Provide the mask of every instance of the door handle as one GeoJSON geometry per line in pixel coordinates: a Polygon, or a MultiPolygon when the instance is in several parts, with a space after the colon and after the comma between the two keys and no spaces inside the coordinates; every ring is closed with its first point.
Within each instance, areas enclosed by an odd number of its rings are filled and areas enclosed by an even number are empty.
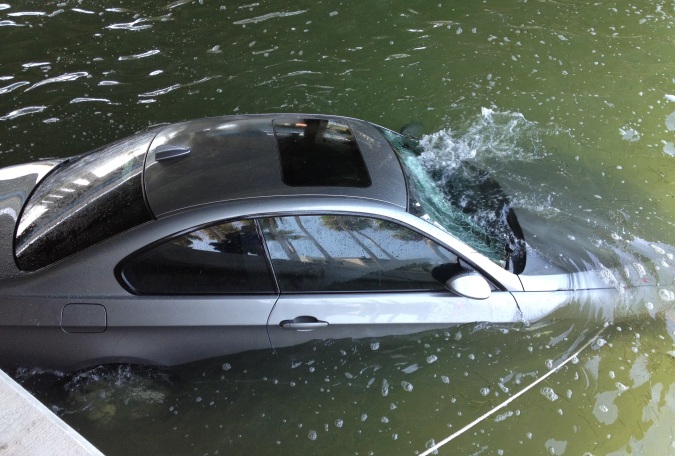
{"type": "Polygon", "coordinates": [[[284,320],[279,323],[279,326],[283,329],[301,331],[309,331],[320,328],[326,327],[330,324],[328,322],[319,320],[314,317],[310,316],[300,316],[290,320],[284,320]]]}

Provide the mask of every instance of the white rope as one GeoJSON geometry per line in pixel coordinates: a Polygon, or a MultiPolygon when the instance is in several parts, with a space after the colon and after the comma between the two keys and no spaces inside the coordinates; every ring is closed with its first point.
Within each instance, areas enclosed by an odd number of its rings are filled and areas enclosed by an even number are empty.
{"type": "Polygon", "coordinates": [[[580,349],[526,387],[503,402],[468,424],[459,430],[420,454],[419,456],[427,456],[434,452],[468,430],[481,422],[499,410],[505,407],[522,395],[534,387],[548,378],[573,359],[577,357],[580,353],[597,339],[605,328],[604,326],[597,334],[583,345],[580,349]]]}

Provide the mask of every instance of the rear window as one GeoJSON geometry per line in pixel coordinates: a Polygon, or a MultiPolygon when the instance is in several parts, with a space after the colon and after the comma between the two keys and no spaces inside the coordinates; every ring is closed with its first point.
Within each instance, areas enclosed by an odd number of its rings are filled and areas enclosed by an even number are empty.
{"type": "Polygon", "coordinates": [[[198,229],[153,246],[148,249],[135,254],[123,262],[120,270],[124,285],[133,292],[139,294],[166,295],[230,294],[235,293],[275,293],[274,283],[266,259],[261,237],[258,232],[254,221],[250,220],[223,223],[198,229]]]}
{"type": "Polygon", "coordinates": [[[282,181],[289,186],[367,187],[371,186],[371,180],[359,148],[350,128],[344,124],[330,120],[320,119],[276,119],[274,123],[274,131],[278,146],[282,170],[282,181]]]}
{"type": "Polygon", "coordinates": [[[119,141],[103,147],[91,153],[73,158],[62,164],[43,180],[25,205],[17,226],[15,241],[15,255],[18,268],[27,271],[34,271],[80,251],[92,245],[152,219],[152,215],[145,202],[142,187],[142,173],[145,156],[151,141],[159,130],[155,129],[119,141]]]}

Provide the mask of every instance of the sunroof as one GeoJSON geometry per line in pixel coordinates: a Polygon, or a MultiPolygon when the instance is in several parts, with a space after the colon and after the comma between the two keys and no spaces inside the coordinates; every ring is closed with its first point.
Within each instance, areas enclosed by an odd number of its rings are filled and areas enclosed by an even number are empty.
{"type": "Polygon", "coordinates": [[[360,150],[349,126],[332,120],[320,119],[278,119],[273,122],[275,135],[278,145],[282,171],[282,179],[285,184],[291,186],[367,187],[371,186],[371,180],[360,150]]]}

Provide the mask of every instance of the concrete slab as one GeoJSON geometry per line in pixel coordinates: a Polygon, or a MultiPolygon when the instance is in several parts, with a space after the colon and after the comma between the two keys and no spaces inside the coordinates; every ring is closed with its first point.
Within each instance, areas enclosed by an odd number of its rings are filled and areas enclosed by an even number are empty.
{"type": "Polygon", "coordinates": [[[101,452],[58,417],[0,369],[0,455],[27,456],[52,456],[57,455],[80,456],[104,456],[101,452]]]}

